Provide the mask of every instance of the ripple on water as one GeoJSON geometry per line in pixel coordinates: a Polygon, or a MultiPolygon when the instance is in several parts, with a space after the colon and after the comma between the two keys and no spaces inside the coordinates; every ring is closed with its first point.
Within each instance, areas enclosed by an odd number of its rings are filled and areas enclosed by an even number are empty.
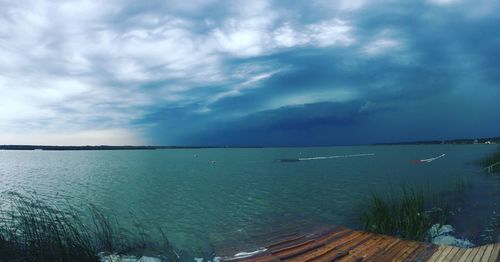
{"type": "MultiPolygon", "coordinates": [[[[156,224],[165,228],[170,240],[178,247],[194,254],[207,254],[222,246],[233,245],[248,246],[263,239],[286,234],[292,231],[303,230],[322,223],[330,223],[356,227],[359,203],[373,191],[387,192],[404,184],[419,185],[445,185],[451,181],[450,177],[468,174],[477,167],[470,164],[491,151],[491,147],[451,146],[400,146],[386,147],[300,148],[270,149],[220,149],[186,150],[53,152],[38,152],[0,151],[0,191],[35,191],[43,198],[58,204],[70,202],[83,209],[83,202],[91,203],[124,219],[130,216],[131,210],[143,224],[151,225],[156,224]],[[354,159],[337,159],[291,163],[276,163],[275,159],[362,153],[376,153],[373,157],[354,159]],[[445,153],[447,157],[426,165],[411,165],[410,160],[445,153]]],[[[480,174],[470,177],[480,186],[487,185],[492,195],[486,196],[482,192],[472,194],[471,203],[482,198],[486,205],[477,205],[463,211],[457,222],[457,229],[478,227],[478,237],[482,234],[489,239],[499,235],[498,227],[500,195],[500,179],[496,176],[485,177],[480,174]]]]}

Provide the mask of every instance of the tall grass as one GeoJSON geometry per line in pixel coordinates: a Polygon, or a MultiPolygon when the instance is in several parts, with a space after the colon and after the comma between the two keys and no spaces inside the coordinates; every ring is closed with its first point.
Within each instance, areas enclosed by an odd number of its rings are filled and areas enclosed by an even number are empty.
{"type": "MultiPolygon", "coordinates": [[[[496,163],[500,162],[500,148],[498,148],[498,150],[494,153],[488,156],[481,160],[481,165],[485,166],[483,167],[488,167],[496,163]]],[[[492,171],[495,172],[500,172],[500,165],[496,165],[493,169],[492,171]]]]}
{"type": "Polygon", "coordinates": [[[435,223],[445,224],[447,221],[447,205],[445,204],[430,207],[429,203],[426,199],[423,190],[418,190],[402,188],[400,192],[393,193],[393,195],[384,196],[374,193],[368,198],[366,208],[362,216],[362,222],[365,229],[372,232],[377,233],[397,236],[406,239],[416,240],[420,241],[425,240],[427,230],[435,223]]]}
{"type": "Polygon", "coordinates": [[[40,200],[36,197],[10,193],[8,198],[4,200],[4,208],[0,212],[0,261],[99,261],[98,253],[103,252],[119,254],[125,254],[142,255],[146,250],[175,262],[178,257],[162,230],[160,228],[161,240],[151,238],[138,223],[133,231],[126,230],[122,228],[115,217],[107,215],[94,206],[89,206],[88,210],[92,221],[87,223],[74,208],[68,207],[61,209],[40,200]]]}
{"type": "Polygon", "coordinates": [[[473,182],[469,176],[458,175],[448,179],[448,184],[444,186],[435,186],[433,191],[430,182],[427,187],[419,188],[411,188],[403,186],[396,190],[392,189],[385,194],[373,193],[365,200],[361,217],[361,221],[365,230],[377,233],[391,235],[407,239],[421,241],[426,241],[427,232],[433,224],[447,224],[450,210],[460,210],[460,208],[467,200],[467,191],[473,187],[473,182]]]}

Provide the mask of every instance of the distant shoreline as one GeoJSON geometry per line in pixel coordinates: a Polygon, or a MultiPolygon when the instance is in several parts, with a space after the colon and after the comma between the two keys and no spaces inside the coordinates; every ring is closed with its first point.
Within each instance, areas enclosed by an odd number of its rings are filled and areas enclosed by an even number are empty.
{"type": "Polygon", "coordinates": [[[346,146],[395,145],[425,145],[448,144],[462,145],[469,144],[500,144],[500,137],[490,137],[488,138],[441,140],[416,141],[402,142],[394,142],[357,145],[324,145],[320,146],[316,145],[306,146],[110,146],[106,145],[90,146],[59,146],[37,145],[0,145],[0,150],[25,150],[64,151],[88,151],[95,150],[93,151],[108,150],[108,151],[115,150],[150,150],[173,149],[205,149],[228,148],[288,148],[321,147],[346,146]]]}
{"type": "Polygon", "coordinates": [[[104,146],[106,145],[98,146],[51,146],[29,145],[0,145],[0,150],[28,150],[35,151],[33,150],[54,151],[90,151],[107,150],[111,151],[112,150],[147,150],[170,149],[191,149],[210,148],[214,147],[200,147],[178,146],[104,146]]]}
{"type": "Polygon", "coordinates": [[[374,144],[377,145],[410,145],[443,144],[455,144],[459,145],[468,144],[500,144],[500,137],[489,137],[487,138],[470,138],[464,139],[442,140],[434,140],[420,141],[402,142],[380,143],[374,144]]]}

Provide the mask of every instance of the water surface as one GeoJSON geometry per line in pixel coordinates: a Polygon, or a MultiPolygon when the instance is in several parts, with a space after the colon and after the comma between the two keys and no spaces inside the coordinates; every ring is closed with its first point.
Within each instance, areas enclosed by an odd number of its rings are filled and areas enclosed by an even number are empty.
{"type": "Polygon", "coordinates": [[[256,239],[266,235],[311,227],[321,224],[336,224],[354,228],[360,228],[359,217],[364,199],[373,191],[384,192],[397,189],[403,185],[425,187],[434,192],[446,192],[457,179],[465,177],[474,185],[468,193],[468,200],[452,220],[461,235],[479,243],[490,241],[494,242],[498,236],[498,220],[500,212],[500,176],[486,175],[477,164],[478,160],[497,149],[493,145],[412,145],[408,146],[376,146],[297,148],[225,149],[199,149],[132,151],[0,151],[0,191],[33,192],[54,203],[70,203],[79,207],[83,203],[92,203],[107,212],[111,212],[124,219],[130,216],[130,210],[145,225],[159,225],[165,228],[172,243],[191,256],[206,256],[215,250],[228,246],[251,247],[258,244],[256,239]],[[373,156],[281,163],[276,159],[313,157],[373,153],[373,156]],[[433,157],[445,153],[445,157],[428,164],[414,165],[411,160],[433,157]]]}

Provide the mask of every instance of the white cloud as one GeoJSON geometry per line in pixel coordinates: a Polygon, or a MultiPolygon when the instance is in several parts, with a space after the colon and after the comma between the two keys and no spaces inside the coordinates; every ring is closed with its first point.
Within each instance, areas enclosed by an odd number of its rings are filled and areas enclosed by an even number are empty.
{"type": "Polygon", "coordinates": [[[339,5],[341,10],[349,10],[347,11],[357,10],[362,8],[368,4],[370,2],[367,0],[341,0],[339,5]]]}
{"type": "Polygon", "coordinates": [[[334,1],[328,0],[309,0],[316,5],[318,9],[323,10],[327,10],[333,13],[348,13],[360,11],[370,7],[370,5],[378,5],[389,2],[394,2],[394,0],[338,0],[334,1]]]}
{"type": "Polygon", "coordinates": [[[404,51],[405,47],[404,41],[400,34],[394,30],[389,28],[386,28],[375,34],[369,42],[362,47],[362,51],[365,55],[372,56],[376,56],[388,53],[393,53],[399,51],[404,51]]]}
{"type": "Polygon", "coordinates": [[[280,27],[273,32],[274,42],[275,42],[277,46],[282,47],[288,48],[290,47],[304,45],[309,42],[309,39],[304,35],[298,32],[288,24],[284,24],[284,25],[280,27]]]}
{"type": "Polygon", "coordinates": [[[427,0],[427,2],[428,2],[435,5],[442,6],[447,6],[456,4],[461,2],[461,0],[427,0]]]}
{"type": "Polygon", "coordinates": [[[314,45],[322,46],[341,45],[351,45],[356,41],[352,35],[352,28],[346,21],[338,19],[331,20],[308,26],[307,29],[311,40],[309,41],[314,45]]]}
{"type": "Polygon", "coordinates": [[[395,49],[396,48],[401,46],[401,43],[396,40],[387,38],[379,38],[367,44],[363,49],[364,53],[368,54],[369,55],[377,55],[388,52],[389,51],[394,51],[395,49]]]}
{"type": "MultiPolygon", "coordinates": [[[[246,58],[275,53],[287,48],[306,46],[318,47],[350,45],[355,41],[353,34],[354,28],[345,20],[333,19],[313,22],[303,25],[296,23],[293,17],[283,15],[266,1],[230,2],[227,13],[221,20],[204,19],[202,24],[195,19],[172,15],[171,10],[183,14],[196,14],[216,1],[168,1],[158,5],[163,8],[132,9],[136,2],[78,0],[74,1],[25,1],[1,2],[0,18],[0,130],[9,130],[13,135],[21,132],[49,141],[57,141],[48,134],[53,132],[68,140],[80,141],[76,137],[55,132],[66,129],[80,136],[82,140],[93,141],[86,132],[90,130],[123,130],[158,107],[169,105],[181,106],[192,103],[200,104],[201,112],[210,111],[210,104],[225,98],[245,94],[246,89],[255,88],[283,68],[268,66],[262,69],[236,71],[229,75],[224,60],[229,57],[246,58]],[[227,86],[226,90],[195,92],[203,86],[227,86]],[[45,135],[36,136],[31,129],[45,135]]],[[[19,138],[5,134],[16,142],[28,138],[20,133],[19,138]]],[[[124,139],[131,136],[119,135],[124,139]]]]}
{"type": "Polygon", "coordinates": [[[260,55],[265,50],[263,47],[265,39],[263,39],[263,32],[256,29],[249,29],[245,28],[241,29],[231,29],[231,31],[225,33],[218,29],[214,31],[214,35],[220,45],[222,51],[231,53],[237,56],[253,56],[260,55]]]}
{"type": "MultiPolygon", "coordinates": [[[[498,13],[500,6],[500,2],[495,0],[478,0],[474,1],[454,0],[427,0],[427,3],[438,7],[452,9],[456,14],[460,14],[469,19],[474,20],[480,19],[489,16],[494,16],[498,13]]],[[[433,19],[447,22],[448,17],[444,16],[439,17],[433,19]]]]}
{"type": "Polygon", "coordinates": [[[218,28],[213,31],[213,35],[219,46],[220,51],[229,53],[235,56],[242,57],[256,56],[275,52],[282,48],[287,48],[305,46],[321,47],[332,46],[347,46],[355,43],[355,39],[353,35],[353,28],[347,21],[339,19],[335,19],[304,25],[300,25],[293,26],[289,23],[285,23],[277,27],[273,21],[275,16],[269,15],[257,19],[253,18],[249,20],[231,20],[227,22],[223,28],[218,28]]]}
{"type": "MultiPolygon", "coordinates": [[[[255,88],[260,81],[267,79],[271,77],[275,74],[279,72],[280,71],[275,71],[273,72],[264,73],[252,77],[248,80],[242,83],[232,87],[230,90],[219,93],[211,97],[207,100],[207,104],[209,105],[219,101],[225,98],[237,96],[242,95],[242,92],[247,89],[255,88]]],[[[204,106],[202,111],[199,112],[209,112],[208,107],[204,106]]]]}
{"type": "Polygon", "coordinates": [[[277,109],[282,107],[295,106],[300,106],[308,104],[318,103],[325,102],[335,102],[339,103],[351,101],[359,97],[359,95],[354,91],[349,89],[343,88],[339,88],[340,89],[310,91],[306,93],[305,92],[299,93],[295,93],[274,98],[263,108],[260,110],[268,110],[277,109]]]}
{"type": "Polygon", "coordinates": [[[172,0],[168,0],[166,1],[162,1],[169,9],[173,10],[186,12],[191,13],[195,13],[216,2],[218,0],[192,0],[186,1],[172,0]]]}
{"type": "Polygon", "coordinates": [[[464,12],[465,10],[465,15],[470,19],[480,19],[485,17],[486,16],[497,15],[500,8],[500,4],[498,1],[494,0],[478,0],[476,1],[462,1],[463,7],[464,12]]]}
{"type": "Polygon", "coordinates": [[[212,34],[217,44],[220,51],[227,52],[236,56],[256,56],[269,51],[270,37],[270,32],[279,16],[273,9],[269,7],[269,1],[258,0],[256,1],[250,1],[238,2],[238,4],[233,3],[233,16],[225,20],[221,27],[215,28],[212,34]]]}

